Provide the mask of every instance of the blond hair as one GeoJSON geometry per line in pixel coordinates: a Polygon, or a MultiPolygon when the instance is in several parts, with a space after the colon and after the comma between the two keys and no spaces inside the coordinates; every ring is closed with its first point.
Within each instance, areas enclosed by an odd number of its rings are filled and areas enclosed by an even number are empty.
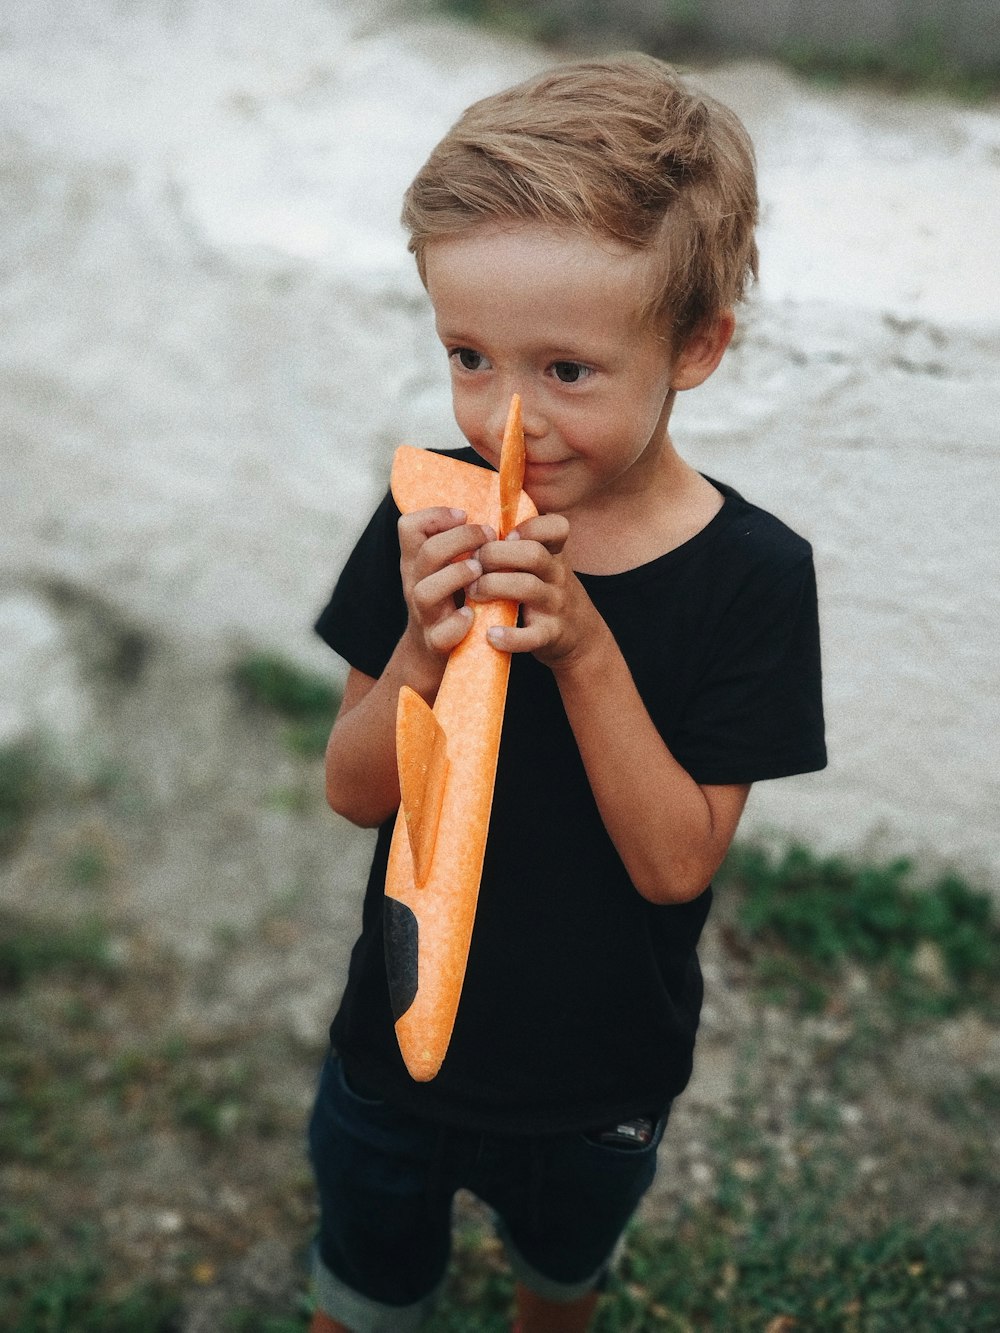
{"type": "Polygon", "coordinates": [[[674,340],[684,341],[699,325],[737,303],[758,271],[754,232],[758,209],[753,145],[737,116],[716,100],[688,88],[670,66],[652,57],[635,54],[563,64],[470,106],[433,151],[405,194],[402,221],[423,279],[425,245],[436,238],[463,233],[481,225],[532,222],[575,227],[657,255],[655,286],[642,312],[674,340]]]}

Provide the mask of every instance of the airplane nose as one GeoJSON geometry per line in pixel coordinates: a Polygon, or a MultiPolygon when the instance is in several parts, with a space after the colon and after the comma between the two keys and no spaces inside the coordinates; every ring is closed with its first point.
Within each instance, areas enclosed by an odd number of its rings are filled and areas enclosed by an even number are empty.
{"type": "Polygon", "coordinates": [[[483,421],[488,433],[489,444],[499,457],[512,398],[516,393],[520,396],[524,437],[528,440],[542,438],[547,429],[543,414],[529,392],[527,401],[522,386],[512,379],[497,388],[495,399],[491,398],[487,415],[483,421]]]}
{"type": "Polygon", "coordinates": [[[503,419],[500,424],[501,438],[505,425],[511,397],[513,393],[518,393],[521,399],[521,416],[524,434],[526,438],[539,438],[546,432],[543,417],[530,392],[526,395],[520,387],[514,386],[504,405],[503,419]]]}

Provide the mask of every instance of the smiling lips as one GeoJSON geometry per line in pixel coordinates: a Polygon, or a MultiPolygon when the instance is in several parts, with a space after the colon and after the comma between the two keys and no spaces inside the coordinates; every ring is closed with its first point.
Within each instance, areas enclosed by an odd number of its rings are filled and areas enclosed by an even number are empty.
{"type": "Polygon", "coordinates": [[[566,459],[556,460],[534,460],[527,458],[525,466],[526,473],[534,473],[544,476],[566,465],[570,460],[566,459]]]}

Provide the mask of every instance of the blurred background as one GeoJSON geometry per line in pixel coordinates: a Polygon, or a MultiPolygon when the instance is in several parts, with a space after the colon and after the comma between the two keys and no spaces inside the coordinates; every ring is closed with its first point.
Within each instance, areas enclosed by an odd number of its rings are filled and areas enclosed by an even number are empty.
{"type": "MultiPolygon", "coordinates": [[[[4,1130],[0,1328],[298,1327],[305,1309],[300,1259],[313,1218],[301,1129],[355,929],[370,840],[325,810],[320,759],[343,671],[310,631],[344,559],[384,487],[397,443],[454,445],[445,361],[397,221],[401,194],[428,151],[467,103],[570,53],[638,46],[675,60],[743,117],[757,145],[762,203],[761,280],[742,315],[739,342],[708,385],[678,402],[674,434],[682,454],[783,518],[814,543],[820,585],[830,768],[754,790],[740,834],[748,852],[731,870],[737,914],[709,938],[706,971],[719,988],[658,1208],[716,1207],[723,1174],[742,1161],[746,1183],[797,1157],[792,1123],[821,1101],[849,1158],[874,1162],[858,1190],[897,1199],[917,1140],[931,1171],[909,1213],[916,1231],[964,1212],[975,1233],[935,1289],[953,1329],[980,1289],[971,1278],[996,1209],[1000,1059],[993,904],[1000,884],[997,489],[1000,325],[1000,18],[993,0],[841,0],[836,4],[717,0],[452,0],[295,0],[6,1],[0,21],[0,259],[3,522],[0,528],[0,980],[11,1001],[0,1081],[4,1130]],[[705,1125],[730,1126],[748,1086],[765,1112],[756,1145],[711,1144],[705,1125]],[[871,1101],[871,1060],[889,1044],[904,1062],[871,1101]],[[836,903],[869,932],[852,942],[836,903]]],[[[701,1327],[638,1279],[634,1328],[701,1327]]],[[[478,1282],[496,1258],[481,1236],[467,1251],[478,1282]]],[[[742,1289],[720,1269],[721,1308],[742,1289]]],[[[945,1274],[925,1253],[898,1263],[945,1274]]]]}

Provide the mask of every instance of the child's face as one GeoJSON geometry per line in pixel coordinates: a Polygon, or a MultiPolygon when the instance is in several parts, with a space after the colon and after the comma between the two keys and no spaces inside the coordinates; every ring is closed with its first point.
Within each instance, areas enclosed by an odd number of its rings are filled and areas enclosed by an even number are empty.
{"type": "Polygon", "coordinates": [[[650,257],[575,231],[526,223],[510,228],[487,227],[430,242],[425,254],[427,288],[435,311],[437,331],[450,359],[455,417],[468,442],[496,466],[510,399],[516,391],[522,398],[526,451],[525,489],[541,512],[567,512],[580,505],[627,496],[651,476],[668,444],[667,427],[675,387],[669,346],[639,315],[650,277],[650,257]]]}

